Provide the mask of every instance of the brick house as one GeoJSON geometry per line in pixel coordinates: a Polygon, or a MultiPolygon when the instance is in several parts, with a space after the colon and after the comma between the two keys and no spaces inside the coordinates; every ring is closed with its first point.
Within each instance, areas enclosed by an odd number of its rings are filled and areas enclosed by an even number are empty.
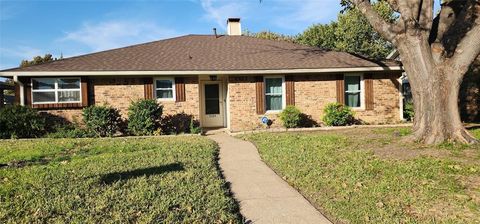
{"type": "Polygon", "coordinates": [[[232,132],[262,128],[261,117],[269,117],[273,122],[272,126],[281,126],[278,116],[280,111],[288,105],[294,105],[316,122],[320,123],[324,106],[331,102],[339,102],[351,106],[356,112],[357,118],[369,123],[395,123],[401,120],[401,99],[399,79],[402,73],[401,65],[394,60],[374,61],[344,52],[330,51],[286,42],[261,39],[241,35],[240,19],[228,19],[228,35],[189,35],[73,57],[34,66],[0,71],[0,76],[13,78],[16,83],[16,100],[18,104],[29,106],[71,120],[81,120],[81,108],[96,104],[105,104],[118,108],[125,117],[131,101],[139,99],[155,99],[164,106],[164,114],[187,113],[198,119],[203,127],[226,127],[232,132]]]}

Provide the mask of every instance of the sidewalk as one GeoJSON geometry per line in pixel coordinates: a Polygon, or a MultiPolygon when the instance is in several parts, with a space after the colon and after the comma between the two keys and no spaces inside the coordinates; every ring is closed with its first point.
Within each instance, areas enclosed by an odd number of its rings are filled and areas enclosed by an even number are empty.
{"type": "Polygon", "coordinates": [[[226,179],[231,185],[231,189],[235,197],[240,203],[241,214],[245,217],[247,222],[260,223],[331,223],[306,200],[303,196],[290,186],[266,165],[261,159],[256,148],[252,143],[240,140],[223,133],[207,136],[218,143],[220,147],[219,162],[224,175],[226,179]]]}

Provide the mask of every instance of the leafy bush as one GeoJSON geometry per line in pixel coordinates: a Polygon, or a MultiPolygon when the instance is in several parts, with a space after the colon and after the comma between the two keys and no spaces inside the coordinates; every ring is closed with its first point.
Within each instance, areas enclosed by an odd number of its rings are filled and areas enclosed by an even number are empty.
{"type": "Polygon", "coordinates": [[[201,129],[200,124],[197,120],[191,119],[190,126],[190,133],[193,134],[200,134],[202,131],[202,127],[201,129]]]}
{"type": "Polygon", "coordinates": [[[284,127],[289,128],[294,128],[299,126],[300,125],[301,117],[301,112],[299,109],[294,106],[290,106],[292,105],[288,106],[280,113],[280,119],[282,120],[283,124],[284,127]]]}
{"type": "Polygon", "coordinates": [[[190,133],[191,131],[193,116],[183,112],[177,114],[164,116],[161,120],[161,132],[164,134],[173,134],[186,133],[190,133]]]}
{"type": "Polygon", "coordinates": [[[343,126],[353,124],[355,121],[354,117],[354,113],[351,109],[350,107],[341,104],[335,103],[330,103],[328,104],[327,104],[324,110],[324,115],[323,119],[322,119],[325,124],[329,126],[343,126]]]}
{"type": "Polygon", "coordinates": [[[162,115],[163,107],[154,100],[148,99],[144,100],[140,100],[132,103],[129,107],[128,115],[129,119],[128,124],[128,128],[129,132],[135,135],[151,135],[158,129],[161,116],[162,115]]]}
{"type": "Polygon", "coordinates": [[[18,105],[11,105],[0,108],[0,138],[29,138],[42,136],[45,132],[45,118],[40,115],[36,110],[31,108],[18,105]]]}
{"type": "Polygon", "coordinates": [[[84,122],[88,132],[93,135],[102,137],[109,136],[113,136],[116,132],[120,130],[120,126],[122,122],[121,117],[118,110],[114,108],[106,106],[98,106],[94,105],[83,109],[83,122],[84,122]]]}
{"type": "Polygon", "coordinates": [[[413,120],[414,116],[414,106],[412,101],[408,101],[410,102],[406,102],[404,106],[404,118],[408,121],[409,121],[413,120]]]}

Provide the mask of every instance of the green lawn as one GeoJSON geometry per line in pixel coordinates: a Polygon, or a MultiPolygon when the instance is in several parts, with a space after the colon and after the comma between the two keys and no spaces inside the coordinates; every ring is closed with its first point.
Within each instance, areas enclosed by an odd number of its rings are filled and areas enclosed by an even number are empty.
{"type": "Polygon", "coordinates": [[[220,178],[216,163],[217,145],[213,142],[203,137],[167,137],[160,138],[68,139],[9,140],[0,142],[0,223],[130,223],[134,222],[143,223],[242,223],[237,204],[229,195],[224,180],[220,178]]]}
{"type": "MultiPolygon", "coordinates": [[[[432,147],[402,142],[400,137],[409,134],[409,129],[383,128],[385,129],[358,129],[304,133],[261,133],[242,136],[256,144],[264,161],[314,204],[320,210],[336,222],[351,223],[480,223],[480,145],[472,146],[449,144],[432,147]]],[[[480,128],[471,132],[480,138],[480,128]]]]}

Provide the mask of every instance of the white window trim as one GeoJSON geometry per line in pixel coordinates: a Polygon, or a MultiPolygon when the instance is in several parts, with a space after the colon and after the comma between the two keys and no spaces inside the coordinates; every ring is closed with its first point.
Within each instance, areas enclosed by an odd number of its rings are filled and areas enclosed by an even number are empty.
{"type": "Polygon", "coordinates": [[[32,78],[30,83],[31,87],[31,100],[33,105],[50,104],[57,104],[76,103],[81,103],[82,101],[82,89],[81,85],[82,85],[80,77],[53,77],[51,78],[32,78]],[[59,89],[58,84],[58,80],[60,79],[78,79],[80,83],[80,87],[77,89],[59,89]],[[64,91],[79,91],[80,93],[79,101],[67,101],[59,102],[58,95],[59,92],[63,92],[64,91]],[[54,85],[54,89],[45,89],[35,90],[33,87],[33,80],[43,80],[48,79],[53,79],[55,80],[54,85]],[[55,101],[43,102],[34,102],[33,94],[40,92],[54,92],[55,94],[55,101]]]}
{"type": "Polygon", "coordinates": [[[158,78],[154,78],[154,96],[157,101],[175,101],[176,99],[176,98],[175,79],[170,77],[156,77],[158,78]],[[157,98],[157,90],[170,90],[170,88],[157,88],[156,83],[157,80],[167,80],[172,82],[172,89],[171,87],[172,93],[172,98],[157,98]]]}
{"type": "Polygon", "coordinates": [[[266,114],[273,113],[280,113],[286,106],[286,97],[285,80],[285,76],[281,75],[276,75],[278,76],[264,76],[264,80],[263,78],[264,84],[264,94],[263,92],[264,100],[264,106],[266,113],[266,114]],[[280,110],[267,110],[266,93],[266,80],[268,79],[272,79],[274,78],[281,78],[282,80],[282,109],[280,110]]]}
{"type": "MultiPolygon", "coordinates": [[[[344,84],[345,82],[345,77],[350,76],[359,76],[360,78],[360,107],[350,107],[354,110],[365,110],[365,96],[364,79],[364,74],[362,73],[351,73],[347,74],[344,74],[344,84]]],[[[344,91],[344,95],[346,96],[347,90],[345,88],[344,91]]],[[[345,102],[345,105],[347,105],[347,102],[345,102]]],[[[346,99],[346,97],[345,96],[345,101],[346,99]]]]}

